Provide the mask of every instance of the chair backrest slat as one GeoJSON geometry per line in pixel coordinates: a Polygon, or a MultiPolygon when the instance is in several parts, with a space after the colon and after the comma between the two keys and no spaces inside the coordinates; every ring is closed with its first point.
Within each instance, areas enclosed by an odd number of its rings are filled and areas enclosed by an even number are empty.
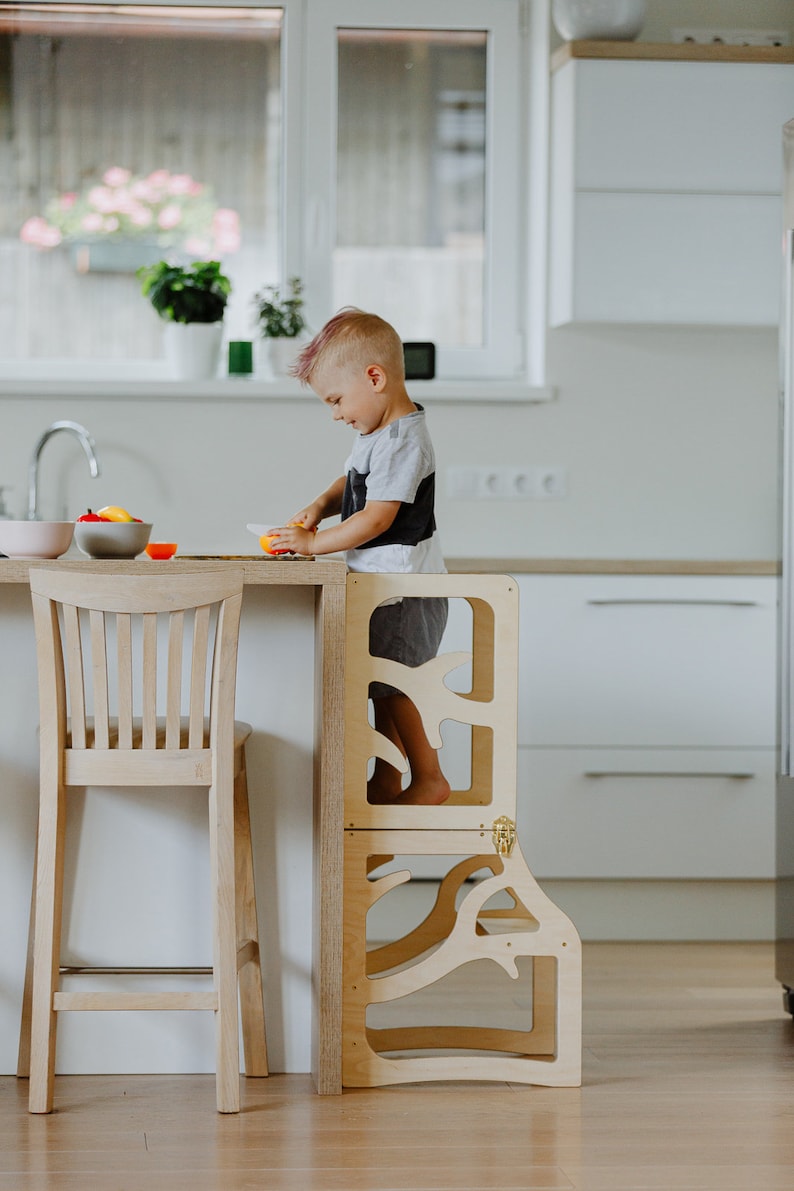
{"type": "Polygon", "coordinates": [[[142,618],[143,623],[142,630],[142,748],[153,750],[156,746],[157,687],[157,613],[145,613],[142,618]]]}
{"type": "Polygon", "coordinates": [[[190,682],[188,748],[199,748],[203,747],[208,645],[209,637],[210,605],[204,605],[196,609],[194,620],[190,682]]]}
{"type": "Polygon", "coordinates": [[[93,706],[95,747],[99,749],[107,749],[109,745],[109,706],[107,664],[107,647],[105,617],[103,612],[92,609],[89,613],[94,706],[93,706]]]}
{"type": "MultiPolygon", "coordinates": [[[[64,604],[63,609],[64,632],[65,636],[64,650],[68,677],[72,735],[72,747],[79,748],[86,748],[86,726],[85,693],[83,670],[83,659],[78,610],[74,605],[64,604]]],[[[53,615],[57,612],[53,604],[53,615]]]]}
{"type": "Polygon", "coordinates": [[[166,735],[165,748],[170,749],[179,749],[181,704],[184,612],[178,611],[170,614],[168,628],[168,653],[166,703],[166,735]]]}
{"type": "Polygon", "coordinates": [[[118,673],[117,678],[118,700],[118,748],[123,749],[132,748],[133,738],[133,664],[132,641],[132,620],[129,614],[115,613],[118,673]]]}

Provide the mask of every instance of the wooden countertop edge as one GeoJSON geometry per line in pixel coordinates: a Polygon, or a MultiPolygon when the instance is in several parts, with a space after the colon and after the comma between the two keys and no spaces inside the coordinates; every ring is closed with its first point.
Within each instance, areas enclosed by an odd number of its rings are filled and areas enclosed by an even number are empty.
{"type": "MultiPolygon", "coordinates": [[[[26,560],[0,559],[0,584],[27,583],[30,566],[38,566],[82,570],[92,569],[139,575],[145,571],[190,571],[211,570],[226,566],[242,566],[246,584],[282,586],[293,585],[319,586],[345,584],[347,571],[343,561],[336,559],[314,560],[253,560],[176,558],[168,561],[132,560],[26,560]]],[[[451,573],[496,574],[579,574],[776,576],[779,572],[779,563],[766,560],[664,560],[622,559],[472,558],[455,557],[445,560],[451,573]]]]}
{"type": "Polygon", "coordinates": [[[318,587],[345,584],[347,571],[345,563],[340,560],[288,559],[182,558],[178,557],[167,561],[153,561],[148,559],[124,560],[103,560],[75,559],[39,560],[0,559],[0,583],[28,583],[30,566],[74,570],[92,570],[134,575],[149,572],[194,572],[232,566],[243,567],[246,585],[295,586],[309,586],[318,587]]]}
{"type": "Polygon", "coordinates": [[[773,576],[779,573],[779,565],[776,561],[713,560],[567,559],[509,558],[448,558],[446,562],[448,569],[456,573],[561,574],[692,575],[748,575],[773,576]]]}
{"type": "Polygon", "coordinates": [[[780,64],[794,63],[794,46],[749,46],[690,43],[662,43],[615,41],[578,40],[565,43],[554,51],[551,58],[551,69],[555,70],[573,59],[606,59],[717,62],[780,64]]]}

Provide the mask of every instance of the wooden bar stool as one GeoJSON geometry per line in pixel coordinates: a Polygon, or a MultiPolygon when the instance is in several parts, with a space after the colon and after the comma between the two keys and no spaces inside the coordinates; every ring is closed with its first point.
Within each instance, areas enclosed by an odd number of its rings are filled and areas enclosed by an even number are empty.
{"type": "Polygon", "coordinates": [[[244,748],[251,726],[233,719],[243,572],[238,568],[186,574],[143,573],[139,575],[40,569],[30,570],[38,666],[40,713],[40,806],[18,1073],[30,1077],[29,1111],[42,1114],[52,1110],[58,1013],[63,1011],[196,1009],[213,1010],[216,1022],[216,1084],[218,1112],[239,1112],[238,979],[246,1075],[268,1075],[263,1000],[244,748]],[[60,957],[65,831],[69,787],[205,786],[208,790],[212,917],[212,991],[60,991],[60,957]]]}
{"type": "Polygon", "coordinates": [[[581,942],[572,923],[538,886],[523,857],[516,837],[518,590],[510,576],[352,574],[348,576],[346,662],[343,1025],[343,1086],[362,1087],[430,1080],[496,1080],[555,1086],[578,1086],[581,1081],[581,942]],[[469,778],[439,806],[368,803],[367,782],[373,760],[379,757],[403,772],[407,764],[395,744],[377,731],[367,708],[371,683],[385,683],[408,696],[420,714],[430,745],[442,748],[442,725],[455,723],[470,732],[469,778]],[[471,650],[443,654],[415,668],[369,654],[369,623],[378,605],[402,597],[456,598],[470,607],[471,650]],[[427,882],[412,879],[426,871],[428,858],[438,870],[436,894],[427,902],[427,882]],[[452,672],[470,666],[470,688],[454,689],[452,672]],[[396,914],[384,910],[388,901],[396,902],[396,914]],[[409,893],[407,913],[399,898],[409,893]]]}

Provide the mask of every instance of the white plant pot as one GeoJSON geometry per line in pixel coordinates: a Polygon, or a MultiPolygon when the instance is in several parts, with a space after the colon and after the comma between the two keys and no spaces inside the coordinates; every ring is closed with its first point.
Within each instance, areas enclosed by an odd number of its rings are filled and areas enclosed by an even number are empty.
{"type": "Polygon", "coordinates": [[[184,323],[168,322],[164,329],[165,354],[173,378],[181,380],[215,379],[219,370],[223,337],[223,323],[184,323]]]}
{"type": "Polygon", "coordinates": [[[646,0],[553,0],[552,14],[554,23],[561,36],[567,40],[632,40],[637,37],[642,28],[645,18],[646,0]]]}
{"type": "Polygon", "coordinates": [[[292,338],[264,338],[259,341],[258,360],[263,366],[262,372],[271,378],[279,378],[288,376],[290,367],[297,357],[306,342],[305,336],[300,335],[292,338]]]}

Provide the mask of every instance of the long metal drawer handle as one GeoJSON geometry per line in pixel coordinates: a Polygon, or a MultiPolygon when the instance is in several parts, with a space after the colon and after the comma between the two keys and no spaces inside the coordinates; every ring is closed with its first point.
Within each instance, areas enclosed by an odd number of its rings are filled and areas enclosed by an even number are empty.
{"type": "Polygon", "coordinates": [[[759,601],[744,600],[711,599],[641,598],[605,598],[587,600],[588,605],[598,606],[615,605],[695,605],[745,607],[755,607],[760,606],[759,601]]]}
{"type": "Polygon", "coordinates": [[[690,778],[699,777],[740,779],[745,780],[756,777],[754,772],[697,771],[660,771],[592,770],[584,772],[584,776],[590,778],[625,777],[637,778],[642,777],[679,778],[690,778]]]}

